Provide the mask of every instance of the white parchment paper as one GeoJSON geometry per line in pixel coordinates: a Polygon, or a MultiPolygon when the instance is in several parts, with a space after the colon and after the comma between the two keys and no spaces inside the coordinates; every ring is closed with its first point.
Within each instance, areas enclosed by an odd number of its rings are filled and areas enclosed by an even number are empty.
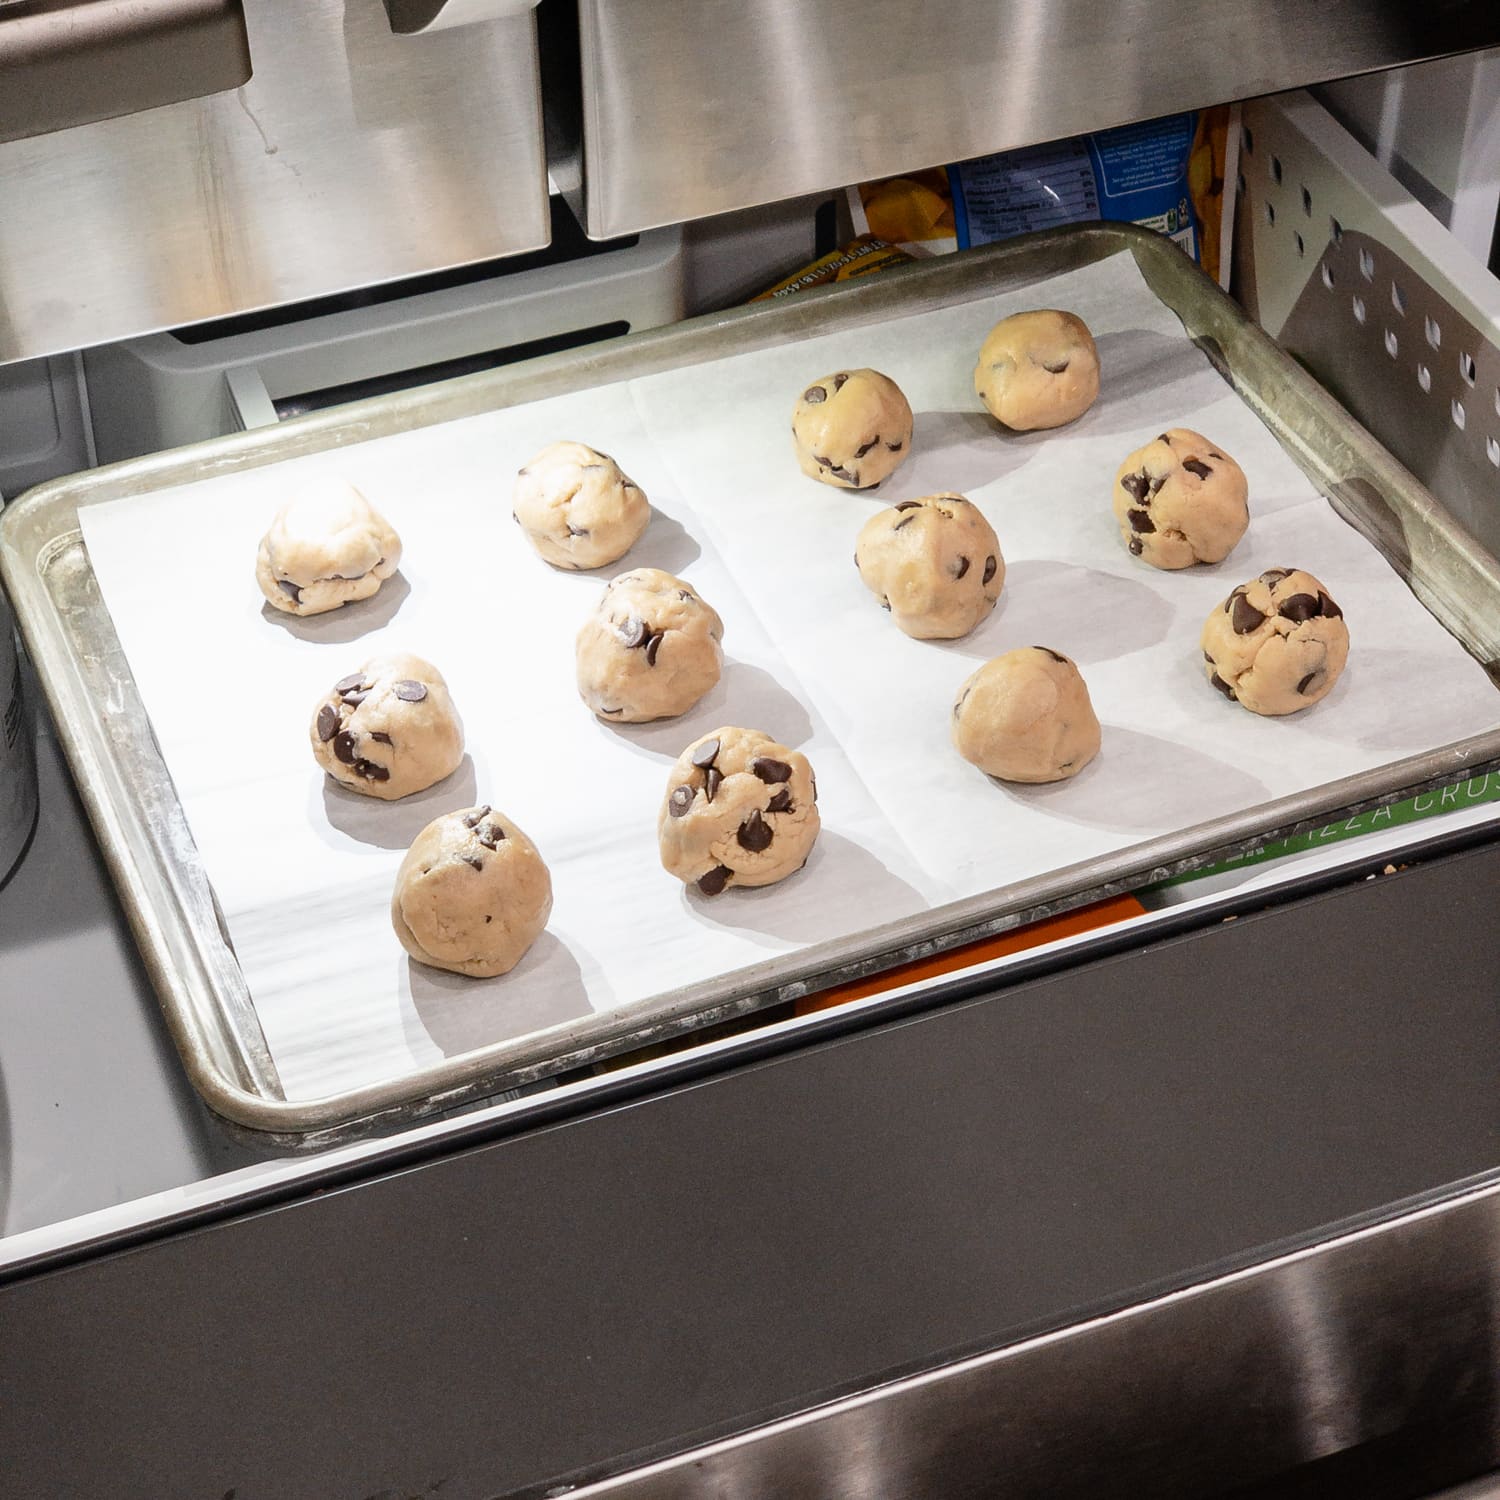
{"type": "Polygon", "coordinates": [[[1500,700],[1479,668],[1422,608],[1372,549],[1337,517],[1191,344],[1124,255],[1030,289],[85,509],[84,540],[213,885],[289,1098],[309,1099],[719,974],[1419,752],[1500,722],[1500,700]],[[646,536],[619,566],[661,566],[688,578],[724,615],[727,668],[721,685],[680,722],[605,727],[581,707],[573,683],[573,637],[609,575],[558,574],[534,556],[509,518],[512,475],[536,449],[568,436],[610,451],[649,494],[656,513],[646,536]],[[690,738],[729,722],[761,728],[810,755],[818,774],[824,832],[805,871],[776,888],[702,899],[659,869],[653,827],[669,764],[690,738]],[[536,840],[554,875],[555,909],[547,932],[511,976],[474,982],[411,963],[389,929],[390,884],[407,844],[433,816],[481,800],[500,806],[536,840]],[[306,723],[325,688],[376,651],[402,648],[430,658],[446,674],[465,723],[469,756],[450,780],[401,804],[362,798],[327,782],[310,758],[306,723]],[[865,591],[851,561],[858,526],[880,506],[945,488],[968,494],[995,525],[1010,569],[999,607],[968,640],[943,644],[908,641],[865,591]],[[1323,704],[1290,719],[1258,720],[1204,682],[1197,639],[1204,615],[1238,582],[1274,565],[1314,571],[1345,610],[1354,644],[1346,676],[1323,704]],[[962,762],[947,741],[955,689],[982,660],[1023,644],[1048,644],[1080,662],[1105,731],[1101,756],[1071,783],[1003,788],[962,762]],[[1108,506],[1111,478],[1123,454],[1172,424],[1197,427],[1238,458],[1250,478],[1252,530],[1223,565],[1165,575],[1127,555],[1108,506]],[[302,622],[264,607],[252,578],[256,544],[277,505],[316,471],[350,478],[397,527],[405,547],[401,572],[372,601],[302,622]],[[1101,400],[1079,423],[1054,434],[1003,437],[976,406],[970,382],[973,353],[996,318],[1038,304],[1073,308],[1095,329],[1104,371],[1101,400]],[[799,474],[786,430],[795,394],[816,377],[853,364],[878,366],[902,384],[917,415],[912,459],[873,496],[824,488],[799,474]]]}

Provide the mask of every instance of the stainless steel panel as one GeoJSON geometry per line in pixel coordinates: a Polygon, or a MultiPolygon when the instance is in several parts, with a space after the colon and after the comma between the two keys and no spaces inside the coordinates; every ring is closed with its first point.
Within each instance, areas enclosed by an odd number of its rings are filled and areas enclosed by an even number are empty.
{"type": "Polygon", "coordinates": [[[242,85],[250,76],[251,66],[240,0],[23,0],[0,6],[0,72],[6,80],[0,91],[0,142],[25,137],[173,103],[242,85]]]}
{"type": "Polygon", "coordinates": [[[411,1117],[667,1037],[1004,929],[1087,898],[1159,879],[1215,850],[1408,787],[1466,773],[1500,755],[1500,730],[1446,746],[908,918],[532,1035],[487,1045],[396,1079],[307,1102],[284,1099],[242,975],[216,919],[213,897],[81,541],[77,511],[83,506],[449,419],[972,299],[1128,250],[1148,282],[1288,451],[1353,524],[1365,529],[1435,616],[1485,664],[1500,662],[1500,565],[1168,240],[1132,225],[1067,229],[905,268],[785,302],[760,305],[478,375],[357,403],[284,424],[120,464],[38,488],[0,517],[0,566],[109,860],[191,1077],[215,1109],[248,1127],[317,1144],[383,1114],[411,1117]]]}
{"type": "Polygon", "coordinates": [[[1500,7],[1480,3],[1436,6],[1412,0],[1118,0],[950,0],[939,6],[884,0],[580,0],[584,98],[586,216],[589,234],[607,236],[1436,55],[1500,42],[1500,7]]]}
{"type": "Polygon", "coordinates": [[[0,362],[92,345],[169,327],[540,247],[550,235],[533,15],[408,37],[394,35],[380,0],[244,0],[255,76],[239,90],[0,146],[0,362]]]}

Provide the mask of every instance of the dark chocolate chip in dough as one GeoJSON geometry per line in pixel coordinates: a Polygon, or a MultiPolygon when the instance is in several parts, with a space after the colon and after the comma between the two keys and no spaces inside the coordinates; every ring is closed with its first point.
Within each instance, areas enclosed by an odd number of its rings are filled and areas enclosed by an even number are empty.
{"type": "Polygon", "coordinates": [[[490,805],[483,805],[465,815],[462,820],[463,824],[466,828],[473,829],[485,817],[489,815],[492,810],[490,805]]]}
{"type": "Polygon", "coordinates": [[[688,590],[679,589],[679,599],[684,602],[694,602],[694,596],[688,590]]]}
{"type": "Polygon", "coordinates": [[[361,690],[357,690],[341,694],[341,702],[350,708],[357,708],[368,696],[368,692],[361,690]]]}
{"type": "Polygon", "coordinates": [[[567,531],[570,538],[585,537],[590,534],[587,528],[574,527],[570,522],[567,526],[567,531]]]}
{"type": "Polygon", "coordinates": [[[416,703],[423,701],[428,696],[428,691],[425,685],[418,681],[407,679],[396,680],[393,685],[392,690],[397,698],[405,702],[416,703]]]}
{"type": "Polygon", "coordinates": [[[878,434],[875,438],[867,442],[858,448],[855,453],[855,458],[863,458],[879,444],[878,434]]]}
{"type": "Polygon", "coordinates": [[[462,861],[476,871],[482,871],[484,867],[484,863],[482,857],[477,854],[465,853],[458,856],[462,861]]]}
{"type": "Polygon", "coordinates": [[[1310,684],[1317,678],[1322,675],[1320,671],[1316,670],[1307,674],[1299,681],[1296,691],[1300,694],[1306,693],[1310,684]]]}
{"type": "Polygon", "coordinates": [[[1234,631],[1238,634],[1249,634],[1260,626],[1267,617],[1247,600],[1244,594],[1238,594],[1233,597],[1232,622],[1234,631]]]}
{"type": "Polygon", "coordinates": [[[960,555],[951,569],[955,581],[962,579],[970,568],[970,561],[967,556],[960,555]]]}
{"type": "Polygon", "coordinates": [[[352,766],[358,758],[356,750],[357,740],[355,736],[348,731],[339,732],[333,742],[333,750],[336,759],[342,763],[352,766]]]}
{"type": "Polygon", "coordinates": [[[654,667],[661,644],[664,638],[664,632],[657,632],[648,639],[645,646],[645,655],[648,665],[654,667]]]}
{"type": "Polygon", "coordinates": [[[341,695],[353,691],[361,689],[364,684],[364,679],[361,673],[354,673],[340,679],[334,686],[334,692],[341,695]]]}
{"type": "Polygon", "coordinates": [[[845,372],[839,372],[833,375],[832,380],[833,387],[835,392],[839,391],[848,380],[850,376],[845,372]]]}
{"type": "Polygon", "coordinates": [[[389,780],[390,774],[388,769],[361,757],[355,762],[353,770],[364,779],[383,782],[389,780]]]}
{"type": "Polygon", "coordinates": [[[700,877],[696,883],[700,892],[706,896],[716,896],[724,890],[732,871],[727,866],[719,865],[700,877]]]}
{"type": "Polygon", "coordinates": [[[1202,653],[1205,663],[1212,665],[1214,662],[1214,657],[1208,651],[1204,650],[1202,653]]]}
{"type": "Polygon", "coordinates": [[[790,789],[783,786],[773,795],[767,807],[767,811],[773,813],[789,812],[792,808],[790,789]]]}
{"type": "Polygon", "coordinates": [[[1319,612],[1322,616],[1337,618],[1342,617],[1342,611],[1327,594],[1321,591],[1318,596],[1319,612]]]}
{"type": "Polygon", "coordinates": [[[598,711],[606,715],[617,715],[624,712],[624,707],[617,707],[615,708],[602,708],[598,711]]]}
{"type": "Polygon", "coordinates": [[[1164,432],[1158,436],[1157,441],[1168,444],[1170,447],[1171,441],[1170,435],[1164,432]]]}
{"type": "Polygon", "coordinates": [[[893,532],[898,531],[911,522],[914,518],[912,515],[908,514],[899,519],[892,527],[893,532]]]}
{"type": "Polygon", "coordinates": [[[1207,479],[1213,472],[1211,467],[1196,459],[1190,458],[1183,462],[1182,466],[1184,470],[1202,479],[1207,479]]]}
{"type": "Polygon", "coordinates": [[[904,442],[900,441],[892,443],[888,442],[886,445],[889,452],[900,452],[904,446],[904,442]]]}
{"type": "Polygon", "coordinates": [[[1306,593],[1300,593],[1291,596],[1280,603],[1278,612],[1280,616],[1296,623],[1302,623],[1317,616],[1319,612],[1319,601],[1317,597],[1306,593]]]}
{"type": "Polygon", "coordinates": [[[1289,576],[1291,570],[1279,568],[1273,568],[1259,575],[1260,581],[1272,586],[1289,576]]]}
{"type": "Polygon", "coordinates": [[[1147,494],[1142,504],[1148,504],[1164,485],[1168,476],[1164,474],[1150,477],[1147,494]]]}
{"type": "Polygon", "coordinates": [[[1048,655],[1057,662],[1064,664],[1068,663],[1068,658],[1050,648],[1043,646],[1036,646],[1032,648],[1041,651],[1048,655]]]}
{"type": "Polygon", "coordinates": [[[338,729],[339,720],[338,715],[334,708],[329,704],[325,704],[320,707],[317,717],[317,731],[320,742],[324,743],[333,738],[338,729]]]}
{"type": "Polygon", "coordinates": [[[497,848],[500,843],[506,841],[507,835],[503,828],[492,821],[475,828],[476,836],[485,847],[493,850],[497,848]]]}
{"type": "Polygon", "coordinates": [[[1147,494],[1149,486],[1149,478],[1145,471],[1123,475],[1119,482],[1121,488],[1137,502],[1143,501],[1147,494]]]}
{"type": "Polygon", "coordinates": [[[1069,368],[1070,360],[1065,359],[1057,362],[1043,362],[1042,366],[1045,371],[1052,374],[1060,374],[1064,372],[1069,368]]]}
{"type": "Polygon", "coordinates": [[[831,469],[833,467],[833,461],[828,457],[814,454],[816,464],[822,467],[831,469]]]}
{"type": "Polygon", "coordinates": [[[1215,671],[1210,676],[1211,685],[1230,699],[1235,699],[1236,695],[1232,686],[1228,683],[1215,671]]]}
{"type": "Polygon", "coordinates": [[[810,771],[810,782],[814,804],[818,799],[816,776],[810,771]]]}
{"type": "Polygon", "coordinates": [[[883,598],[880,602],[880,607],[885,611],[890,612],[892,607],[888,598],[883,598]]]}
{"type": "Polygon", "coordinates": [[[300,586],[286,579],[277,579],[277,586],[295,603],[300,603],[302,591],[300,586]]]}
{"type": "Polygon", "coordinates": [[[718,737],[712,737],[699,744],[693,751],[691,757],[691,763],[701,769],[711,766],[719,753],[721,746],[718,737]]]}
{"type": "Polygon", "coordinates": [[[750,771],[765,784],[780,784],[789,781],[793,770],[787,763],[771,757],[755,757],[750,763],[750,771]]]}
{"type": "Polygon", "coordinates": [[[692,788],[686,785],[680,785],[671,792],[668,803],[670,815],[674,818],[679,818],[685,815],[691,808],[695,794],[692,788]]]}
{"type": "Polygon", "coordinates": [[[389,734],[382,731],[374,731],[369,735],[372,740],[389,746],[393,746],[393,742],[389,734]]]}
{"type": "Polygon", "coordinates": [[[723,780],[723,775],[716,767],[710,766],[705,771],[705,790],[706,800],[711,803],[717,791],[723,780]]]}
{"type": "Polygon", "coordinates": [[[995,575],[998,566],[996,557],[991,555],[986,558],[982,579],[982,584],[988,584],[995,575]]]}
{"type": "Polygon", "coordinates": [[[834,476],[858,487],[858,473],[836,466],[829,470],[834,476]]]}
{"type": "Polygon", "coordinates": [[[1140,509],[1130,509],[1128,513],[1128,520],[1131,527],[1136,533],[1154,533],[1156,529],[1152,519],[1147,511],[1140,509]]]}
{"type": "Polygon", "coordinates": [[[820,404],[826,400],[827,394],[825,388],[820,385],[815,385],[805,390],[803,399],[806,404],[820,404]]]}
{"type": "Polygon", "coordinates": [[[1129,550],[1133,555],[1140,556],[1143,551],[1143,543],[1139,537],[1134,535],[1129,538],[1128,545],[1129,550]]]}
{"type": "Polygon", "coordinates": [[[741,847],[752,853],[763,852],[773,841],[774,834],[772,828],[764,820],[759,810],[753,810],[740,826],[736,836],[741,847]]]}
{"type": "Polygon", "coordinates": [[[893,509],[899,512],[909,511],[916,508],[920,508],[921,504],[920,500],[905,500],[894,505],[893,509]]]}
{"type": "Polygon", "coordinates": [[[630,616],[622,624],[617,627],[623,644],[628,649],[639,648],[645,644],[650,633],[644,621],[638,617],[630,616]]]}

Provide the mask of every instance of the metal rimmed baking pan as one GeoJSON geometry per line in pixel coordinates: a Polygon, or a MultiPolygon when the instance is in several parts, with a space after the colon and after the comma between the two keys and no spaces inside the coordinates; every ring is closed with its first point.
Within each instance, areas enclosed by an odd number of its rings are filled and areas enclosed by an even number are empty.
{"type": "Polygon", "coordinates": [[[1040,235],[781,303],[707,317],[572,353],[316,414],[292,423],[129,462],[40,487],[7,512],[0,524],[5,576],[78,781],[191,1078],[213,1108],[241,1125],[307,1144],[446,1107],[887,967],[1182,868],[1187,863],[1334,811],[1500,759],[1499,729],[969,898],[622,1007],[479,1048],[389,1080],[310,1100],[287,1099],[94,575],[81,536],[78,513],[88,506],[534,400],[976,299],[1127,252],[1191,337],[1334,505],[1379,546],[1432,614],[1486,666],[1500,660],[1500,567],[1441,507],[1169,242],[1129,226],[1098,226],[1040,235]]]}

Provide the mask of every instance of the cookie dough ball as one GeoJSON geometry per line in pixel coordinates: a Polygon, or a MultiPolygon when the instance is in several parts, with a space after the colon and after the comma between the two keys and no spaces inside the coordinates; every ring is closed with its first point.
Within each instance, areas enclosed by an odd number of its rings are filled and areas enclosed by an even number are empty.
{"type": "Polygon", "coordinates": [[[611,723],[640,723],[683,714],[719,681],[722,665],[722,621],[687,582],[659,569],[638,569],[618,576],[608,585],[595,611],[580,630],[576,643],[577,682],[580,695],[593,713],[611,723]]]}
{"type": "Polygon", "coordinates": [[[1012,782],[1043,783],[1073,778],[1098,753],[1101,730],[1081,674],[1071,659],[1043,646],[1016,649],[984,664],[965,681],[954,704],[951,728],[952,742],[964,758],[991,776],[1012,782]]]}
{"type": "Polygon", "coordinates": [[[424,964],[473,977],[491,977],[508,972],[520,961],[545,926],[553,906],[550,873],[534,845],[512,821],[486,805],[444,814],[428,825],[415,839],[399,867],[391,903],[391,917],[396,936],[409,954],[424,964]]]}
{"type": "Polygon", "coordinates": [[[1316,577],[1304,571],[1276,568],[1237,588],[1209,615],[1200,638],[1210,685],[1257,714],[1274,716],[1295,713],[1321,700],[1332,690],[1347,663],[1349,635],[1342,613],[1316,577]]]}
{"type": "Polygon", "coordinates": [[[836,487],[863,489],[878,485],[903,463],[911,451],[913,420],[910,406],[898,386],[884,374],[865,367],[821,377],[803,390],[793,410],[792,428],[797,459],[804,474],[836,487]]]}
{"type": "Polygon", "coordinates": [[[513,514],[532,546],[545,561],[566,570],[587,570],[613,563],[626,553],[646,529],[652,511],[644,493],[609,456],[580,443],[567,441],[548,445],[519,470],[514,491],[513,514]]]}
{"type": "Polygon", "coordinates": [[[983,342],[974,373],[974,389],[991,415],[1016,432],[1055,428],[1076,420],[1091,407],[1099,392],[1099,360],[1093,337],[1083,321],[1068,311],[1040,310],[1011,315],[995,325],[983,342]]]}
{"type": "Polygon", "coordinates": [[[1113,487],[1113,510],[1130,553],[1161,569],[1181,569],[1197,563],[1217,563],[1227,556],[1248,529],[1247,480],[1239,465],[1203,436],[1191,430],[1173,428],[1128,456],[1119,469],[1113,487]]]}
{"type": "Polygon", "coordinates": [[[429,663],[414,655],[398,654],[374,658],[339,680],[315,708],[309,733],[314,757],[330,777],[351,790],[386,800],[395,800],[425,789],[452,773],[461,761],[464,744],[462,725],[442,675],[429,663]]]}
{"type": "Polygon", "coordinates": [[[1005,566],[996,535],[979,509],[961,495],[946,493],[900,503],[873,516],[859,532],[854,559],[864,582],[904,633],[917,639],[954,639],[967,634],[992,611],[1003,586],[1005,566]]]}
{"type": "Polygon", "coordinates": [[[402,543],[389,524],[350,483],[331,483],[294,497],[277,513],[259,545],[255,577],[264,596],[275,609],[301,616],[320,614],[372,596],[398,568],[402,543]]]}
{"type": "Polygon", "coordinates": [[[756,730],[725,726],[689,745],[672,769],[657,824],[663,868],[709,897],[731,886],[765,886],[779,881],[803,867],[820,829],[814,773],[805,757],[756,730]]]}

